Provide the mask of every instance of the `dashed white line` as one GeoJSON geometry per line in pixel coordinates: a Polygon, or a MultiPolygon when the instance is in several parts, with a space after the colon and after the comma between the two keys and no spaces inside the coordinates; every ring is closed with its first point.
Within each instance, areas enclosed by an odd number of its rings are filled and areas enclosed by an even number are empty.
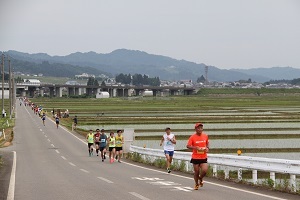
{"type": "Polygon", "coordinates": [[[62,159],[67,160],[64,156],[61,156],[62,159]]]}
{"type": "Polygon", "coordinates": [[[50,139],[47,139],[48,142],[51,142],[50,139]]]}
{"type": "Polygon", "coordinates": [[[54,150],[57,151],[55,152],[59,154],[60,152],[58,150],[54,150]]]}
{"type": "Polygon", "coordinates": [[[49,136],[45,135],[46,138],[49,136]]]}
{"type": "Polygon", "coordinates": [[[54,144],[51,144],[52,147],[55,147],[54,144]]]}
{"type": "Polygon", "coordinates": [[[90,172],[84,169],[79,169],[82,171],[86,173],[88,173],[90,172]]]}
{"type": "Polygon", "coordinates": [[[69,163],[70,165],[75,167],[76,165],[74,163],[70,162],[69,163]]]}
{"type": "Polygon", "coordinates": [[[41,132],[44,130],[40,129],[41,132]]]}
{"type": "Polygon", "coordinates": [[[102,177],[96,177],[99,179],[104,181],[108,183],[113,183],[113,182],[109,180],[102,177]]]}
{"type": "Polygon", "coordinates": [[[140,199],[145,200],[151,200],[137,193],[133,192],[130,192],[128,193],[140,199]]]}

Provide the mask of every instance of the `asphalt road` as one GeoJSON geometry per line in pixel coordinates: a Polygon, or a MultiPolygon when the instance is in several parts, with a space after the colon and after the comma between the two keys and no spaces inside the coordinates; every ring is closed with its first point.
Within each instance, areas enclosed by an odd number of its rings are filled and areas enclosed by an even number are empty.
{"type": "Polygon", "coordinates": [[[177,173],[173,172],[169,174],[164,170],[131,162],[125,160],[121,163],[115,162],[110,164],[107,158],[104,163],[96,156],[89,157],[86,143],[83,137],[73,134],[61,126],[57,129],[53,121],[48,118],[44,127],[42,121],[38,116],[34,115],[31,109],[22,105],[17,107],[16,124],[14,131],[15,138],[12,146],[4,150],[7,152],[16,151],[16,163],[15,186],[13,195],[14,199],[27,200],[58,200],[62,199],[67,200],[85,199],[134,200],[153,200],[158,199],[169,200],[195,199],[218,200],[252,200],[257,199],[266,200],[275,199],[279,200],[284,199],[299,199],[299,195],[293,195],[261,189],[245,185],[237,184],[230,182],[225,182],[213,179],[205,179],[204,186],[197,191],[192,190],[194,182],[191,174],[177,173]]]}

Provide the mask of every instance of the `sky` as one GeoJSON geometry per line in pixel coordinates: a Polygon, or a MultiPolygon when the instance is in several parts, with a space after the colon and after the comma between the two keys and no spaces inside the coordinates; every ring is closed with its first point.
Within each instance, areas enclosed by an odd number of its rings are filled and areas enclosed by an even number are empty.
{"type": "Polygon", "coordinates": [[[29,53],[46,53],[50,55],[66,55],[76,52],[86,52],[93,51],[99,53],[109,53],[117,49],[127,49],[144,51],[150,54],[162,55],[217,67],[221,69],[230,69],[235,68],[244,69],[257,68],[284,67],[288,66],[300,69],[300,0],[294,0],[62,0],[0,0],[0,51],[14,50],[29,53]]]}

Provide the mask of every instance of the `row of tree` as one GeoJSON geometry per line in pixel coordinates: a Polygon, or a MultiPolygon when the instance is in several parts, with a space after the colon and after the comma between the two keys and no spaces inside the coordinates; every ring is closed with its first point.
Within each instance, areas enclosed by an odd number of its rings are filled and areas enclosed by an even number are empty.
{"type": "Polygon", "coordinates": [[[145,75],[139,74],[133,74],[135,75],[128,74],[124,74],[122,73],[116,76],[116,82],[122,83],[124,84],[141,85],[159,86],[160,85],[160,81],[159,77],[150,78],[150,77],[144,74],[145,75]]]}

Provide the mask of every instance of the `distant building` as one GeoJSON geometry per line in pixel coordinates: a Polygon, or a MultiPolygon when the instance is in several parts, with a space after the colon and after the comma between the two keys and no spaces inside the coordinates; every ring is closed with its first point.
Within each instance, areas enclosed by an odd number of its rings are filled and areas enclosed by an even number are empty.
{"type": "Polygon", "coordinates": [[[83,73],[80,75],[75,75],[75,78],[90,78],[91,77],[95,78],[95,75],[91,74],[83,73]]]}
{"type": "Polygon", "coordinates": [[[76,81],[68,81],[64,84],[69,85],[81,85],[76,81]]]}

